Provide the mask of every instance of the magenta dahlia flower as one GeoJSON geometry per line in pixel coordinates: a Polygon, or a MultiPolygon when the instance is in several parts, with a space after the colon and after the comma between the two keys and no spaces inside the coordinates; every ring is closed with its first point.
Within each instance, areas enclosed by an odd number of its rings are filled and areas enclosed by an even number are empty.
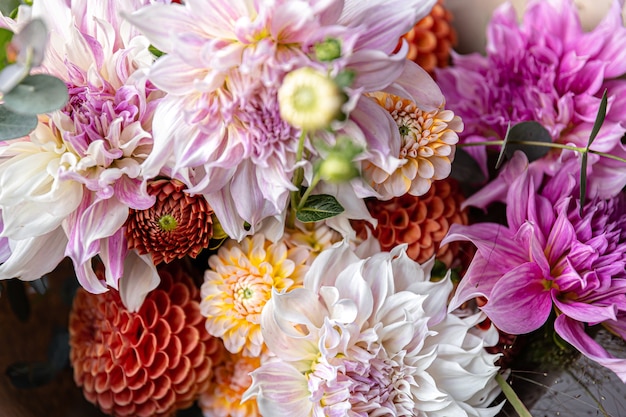
{"type": "MultiPolygon", "coordinates": [[[[585,333],[585,326],[602,324],[626,339],[626,332],[622,321],[626,313],[626,200],[623,195],[610,199],[593,199],[584,205],[581,216],[579,200],[573,197],[577,192],[575,170],[565,171],[542,184],[525,169],[512,184],[507,195],[507,226],[491,223],[478,223],[470,226],[452,225],[449,233],[442,243],[463,240],[472,242],[477,248],[477,252],[449,307],[454,309],[471,298],[482,295],[489,301],[481,308],[499,329],[512,334],[521,334],[533,331],[544,325],[552,312],[556,314],[555,331],[564,339],[585,355],[614,371],[622,380],[626,382],[626,359],[614,358],[585,333]]],[[[512,162],[519,164],[524,162],[525,156],[519,151],[512,162]]]]}
{"type": "MultiPolygon", "coordinates": [[[[606,119],[591,149],[622,157],[626,157],[626,149],[620,140],[626,129],[626,80],[617,78],[626,73],[626,31],[621,18],[622,1],[614,0],[609,12],[593,31],[583,32],[574,0],[530,1],[520,24],[512,4],[506,4],[495,11],[487,32],[486,56],[474,54],[464,56],[453,54],[454,66],[437,71],[437,80],[452,110],[463,119],[465,130],[460,139],[460,143],[503,139],[508,125],[524,121],[538,121],[549,131],[554,142],[585,147],[589,137],[604,89],[608,90],[608,109],[606,119]]],[[[589,162],[593,169],[593,175],[589,180],[590,191],[605,199],[615,195],[626,185],[626,172],[620,162],[590,154],[589,162]]],[[[560,169],[562,152],[554,150],[531,167],[551,175],[560,169]]],[[[467,148],[481,164],[486,165],[486,152],[484,147],[467,148]]]]}

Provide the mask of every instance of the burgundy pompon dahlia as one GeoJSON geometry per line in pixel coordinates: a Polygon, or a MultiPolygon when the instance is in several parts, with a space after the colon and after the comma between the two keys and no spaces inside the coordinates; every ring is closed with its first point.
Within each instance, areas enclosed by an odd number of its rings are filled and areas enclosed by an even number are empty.
{"type": "Polygon", "coordinates": [[[154,206],[145,210],[130,210],[128,219],[126,223],[126,236],[129,249],[136,249],[142,254],[151,253],[155,265],[161,262],[168,263],[175,259],[181,258],[188,255],[195,258],[201,250],[209,246],[210,240],[213,234],[212,208],[202,195],[192,196],[185,192],[186,186],[180,181],[173,179],[158,179],[148,184],[148,192],[157,198],[154,206]]]}

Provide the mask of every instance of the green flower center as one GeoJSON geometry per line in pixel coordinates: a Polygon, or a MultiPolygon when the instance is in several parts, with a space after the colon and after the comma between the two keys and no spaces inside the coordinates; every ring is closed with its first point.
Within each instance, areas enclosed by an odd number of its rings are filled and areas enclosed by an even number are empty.
{"type": "Polygon", "coordinates": [[[312,87],[313,86],[302,86],[294,93],[293,100],[293,104],[294,108],[298,111],[308,111],[312,110],[315,106],[316,102],[316,93],[312,87]]]}
{"type": "Polygon", "coordinates": [[[254,294],[252,290],[249,288],[244,288],[242,292],[242,295],[243,299],[248,299],[252,298],[253,294],[254,294]]]}
{"type": "Polygon", "coordinates": [[[329,38],[324,41],[319,43],[314,46],[315,54],[318,60],[323,62],[335,60],[341,56],[341,44],[339,40],[333,38],[329,38]]]}
{"type": "Polygon", "coordinates": [[[410,133],[410,129],[409,127],[405,125],[401,125],[400,127],[399,125],[399,132],[402,137],[406,136],[410,133]]]}
{"type": "Polygon", "coordinates": [[[161,217],[158,221],[159,226],[163,231],[170,232],[176,229],[177,225],[178,225],[176,220],[173,215],[167,214],[161,217]]]}

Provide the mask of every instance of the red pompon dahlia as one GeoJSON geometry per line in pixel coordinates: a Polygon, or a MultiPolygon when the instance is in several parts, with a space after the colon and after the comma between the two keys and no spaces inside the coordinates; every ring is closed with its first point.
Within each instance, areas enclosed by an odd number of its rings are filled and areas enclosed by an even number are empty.
{"type": "Polygon", "coordinates": [[[122,303],[118,292],[112,290],[103,294],[91,294],[82,289],[77,292],[70,315],[70,356],[76,384],[82,388],[86,399],[100,407],[103,412],[117,417],[172,416],[177,410],[190,407],[200,393],[208,389],[214,363],[218,361],[222,350],[220,341],[210,336],[204,328],[204,320],[199,307],[200,293],[189,276],[179,268],[168,267],[159,269],[161,282],[158,288],[148,294],[138,313],[130,313],[122,303]]]}
{"type": "MultiPolygon", "coordinates": [[[[451,244],[440,246],[440,243],[448,231],[450,224],[457,223],[465,225],[469,222],[466,211],[461,209],[461,205],[464,199],[456,181],[452,179],[446,179],[433,182],[431,187],[427,193],[419,197],[408,194],[386,201],[368,199],[366,203],[371,215],[378,220],[378,226],[373,231],[373,235],[379,242],[383,250],[388,251],[396,246],[404,243],[408,244],[407,255],[420,264],[434,256],[448,267],[454,267],[453,262],[459,253],[460,245],[451,244]]],[[[361,238],[366,238],[365,227],[372,227],[369,223],[360,221],[352,223],[361,238]]]]}
{"type": "Polygon", "coordinates": [[[158,264],[163,261],[167,263],[171,261],[188,255],[195,258],[200,251],[209,246],[209,242],[213,234],[212,209],[203,196],[191,196],[184,192],[185,186],[182,182],[172,179],[160,179],[148,184],[148,192],[156,197],[155,205],[147,210],[130,210],[128,219],[126,223],[126,235],[129,250],[135,248],[142,254],[151,253],[154,263],[158,264]]]}
{"type": "Polygon", "coordinates": [[[445,8],[442,0],[439,0],[433,7],[429,15],[420,20],[412,29],[402,37],[409,42],[409,51],[406,58],[414,61],[432,75],[436,67],[446,67],[449,63],[451,50],[456,43],[456,33],[451,25],[452,15],[450,11],[445,8]]]}

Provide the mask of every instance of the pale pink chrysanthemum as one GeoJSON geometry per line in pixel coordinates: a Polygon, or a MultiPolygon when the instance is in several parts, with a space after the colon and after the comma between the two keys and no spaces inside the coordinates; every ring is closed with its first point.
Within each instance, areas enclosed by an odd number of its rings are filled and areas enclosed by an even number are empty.
{"type": "Polygon", "coordinates": [[[1,187],[0,200],[4,225],[3,235],[12,240],[13,255],[0,273],[2,277],[21,268],[23,279],[33,279],[32,274],[19,266],[20,252],[17,247],[45,247],[53,242],[58,249],[54,255],[57,264],[65,255],[73,260],[78,279],[88,291],[98,293],[106,291],[108,286],[117,289],[125,269],[132,269],[134,282],[122,291],[122,298],[129,308],[136,309],[147,292],[158,283],[158,275],[149,258],[127,250],[122,227],[128,215],[128,208],[147,209],[155,202],[145,189],[140,166],[152,149],[151,125],[155,106],[163,94],[147,81],[147,69],[154,60],[148,49],[149,42],[118,15],[123,10],[134,10],[148,1],[112,1],[105,4],[97,2],[52,0],[33,4],[32,15],[44,19],[50,31],[50,39],[41,70],[58,77],[68,85],[69,101],[63,109],[41,119],[38,127],[27,142],[12,143],[3,148],[0,169],[0,182],[11,185],[1,187]],[[106,282],[96,277],[91,267],[91,258],[99,255],[107,269],[106,282]]]}
{"type": "MultiPolygon", "coordinates": [[[[173,159],[176,171],[187,172],[193,168],[189,186],[192,192],[205,194],[226,232],[235,239],[255,233],[264,219],[279,216],[286,208],[289,194],[294,188],[291,179],[295,166],[300,130],[289,125],[281,118],[277,97],[279,87],[286,74],[299,68],[310,67],[334,77],[343,71],[354,72],[354,83],[344,91],[349,98],[342,108],[349,118],[333,125],[334,131],[349,135],[367,149],[362,158],[372,158],[388,172],[396,168],[400,138],[389,115],[363,93],[388,89],[426,105],[429,111],[442,103],[442,97],[434,82],[413,63],[405,60],[406,48],[394,55],[397,39],[430,10],[435,0],[386,1],[378,0],[364,3],[354,0],[303,1],[293,2],[285,0],[249,2],[241,0],[230,1],[190,0],[183,5],[151,5],[127,17],[166,55],[160,58],[151,70],[150,79],[168,94],[158,107],[155,122],[155,149],[143,165],[146,175],[156,176],[165,162],[173,159]],[[316,59],[315,46],[329,39],[337,40],[340,46],[336,59],[327,62],[316,59]]],[[[312,141],[306,140],[304,154],[318,155],[312,141]]],[[[320,139],[332,142],[335,136],[320,131],[320,139]]]]}
{"type": "Polygon", "coordinates": [[[262,310],[274,291],[283,292],[301,286],[304,274],[308,268],[305,264],[309,254],[305,248],[288,249],[283,241],[272,243],[261,233],[245,238],[239,243],[232,239],[225,242],[219,249],[217,253],[209,258],[209,268],[205,273],[204,282],[202,286],[202,314],[207,317],[206,328],[211,335],[222,338],[226,349],[233,353],[242,352],[249,356],[259,356],[264,347],[261,332],[260,318],[262,310]]]}

